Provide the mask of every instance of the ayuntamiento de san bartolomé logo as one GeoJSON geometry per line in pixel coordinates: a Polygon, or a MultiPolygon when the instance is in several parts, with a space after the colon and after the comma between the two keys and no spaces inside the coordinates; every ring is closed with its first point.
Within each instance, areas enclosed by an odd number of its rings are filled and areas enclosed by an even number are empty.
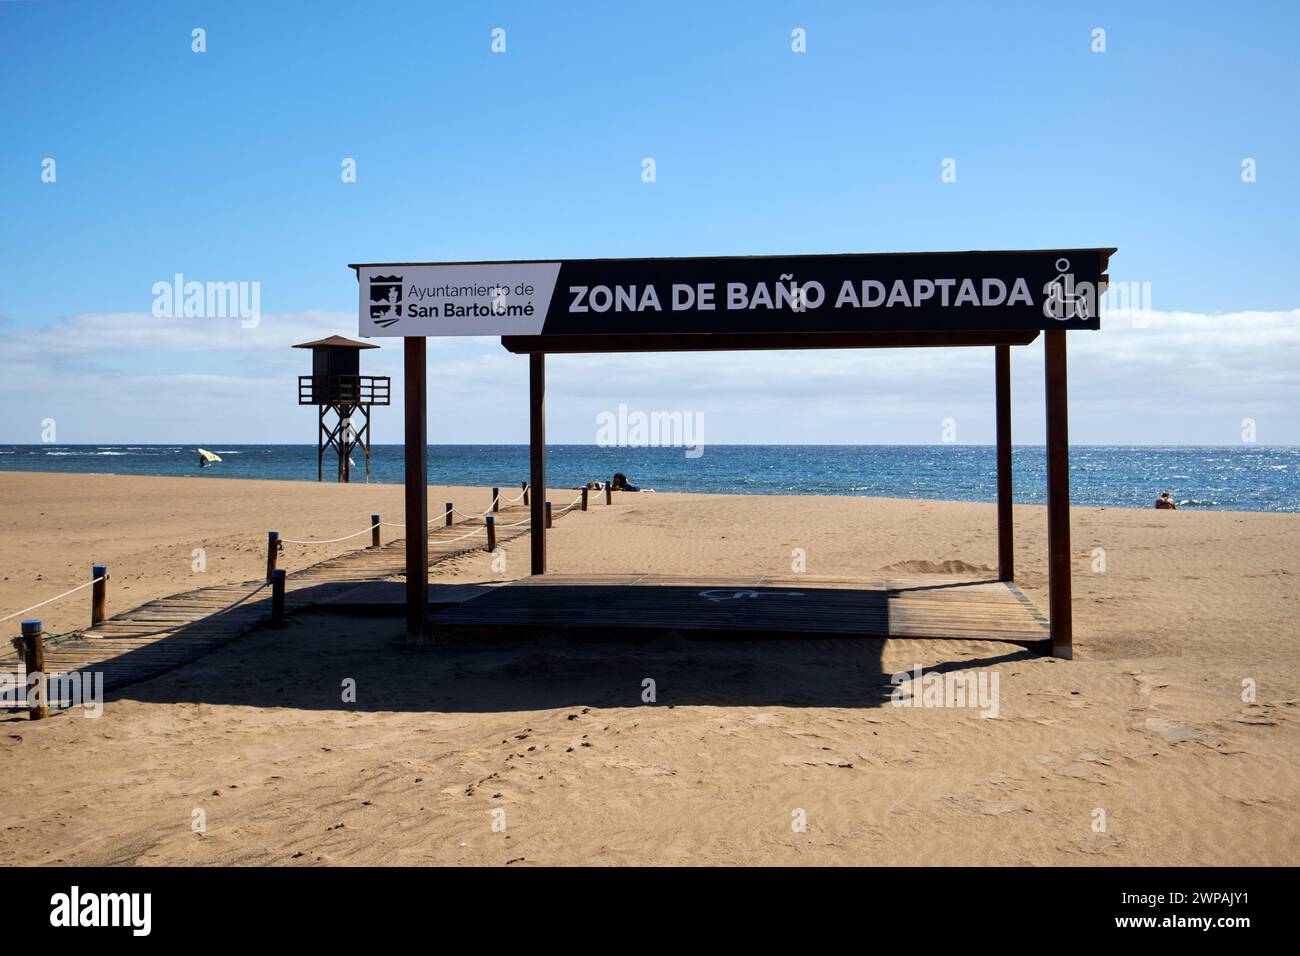
{"type": "Polygon", "coordinates": [[[373,276],[370,282],[370,315],[375,324],[381,327],[388,327],[399,321],[402,315],[403,277],[399,275],[391,276],[373,276]]]}

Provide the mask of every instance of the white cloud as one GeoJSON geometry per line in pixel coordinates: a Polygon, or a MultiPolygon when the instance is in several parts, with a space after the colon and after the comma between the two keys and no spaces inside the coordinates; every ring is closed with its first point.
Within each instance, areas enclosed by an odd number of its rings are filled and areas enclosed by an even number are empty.
{"type": "MultiPolygon", "coordinates": [[[[0,327],[0,396],[9,412],[0,428],[0,442],[38,442],[42,418],[55,417],[62,442],[312,442],[313,413],[296,405],[296,376],[310,372],[310,357],[291,344],[355,328],[352,313],[307,312],[264,316],[259,328],[242,329],[236,319],[164,319],[145,313],[77,315],[43,328],[0,327]]],[[[711,442],[935,442],[944,418],[956,418],[959,442],[991,441],[992,350],[889,350],[552,356],[548,364],[549,435],[553,442],[591,443],[597,413],[625,402],[636,409],[704,411],[711,442]]],[[[1263,443],[1300,443],[1300,310],[1279,312],[1107,314],[1101,331],[1070,334],[1071,438],[1075,443],[1231,443],[1238,440],[1241,418],[1254,418],[1263,443]]],[[[436,442],[495,443],[527,440],[527,363],[490,339],[430,339],[430,436],[436,442]]],[[[1016,439],[1042,441],[1041,345],[1013,351],[1016,439]]],[[[401,350],[396,339],[363,354],[363,372],[394,375],[394,408],[376,412],[376,441],[400,441],[401,350]]]]}

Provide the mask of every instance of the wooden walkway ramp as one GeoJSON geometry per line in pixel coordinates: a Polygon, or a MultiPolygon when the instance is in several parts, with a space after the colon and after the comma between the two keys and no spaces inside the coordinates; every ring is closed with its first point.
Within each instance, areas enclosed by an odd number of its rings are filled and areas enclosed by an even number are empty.
{"type": "MultiPolygon", "coordinates": [[[[268,582],[256,581],[202,588],[161,598],[113,616],[74,637],[45,642],[45,669],[48,674],[73,674],[80,671],[102,673],[105,691],[145,680],[187,663],[269,621],[271,588],[268,582]]],[[[398,538],[384,545],[347,552],[286,576],[286,613],[340,598],[351,590],[405,575],[405,543],[398,538]]],[[[486,547],[485,533],[464,537],[486,523],[480,518],[431,526],[429,549],[431,565],[486,547]]],[[[505,506],[495,513],[498,546],[529,534],[527,506],[505,506]]],[[[19,683],[25,679],[25,666],[8,641],[0,651],[0,671],[15,675],[19,683]]],[[[556,521],[570,509],[553,512],[556,521]]]]}
{"type": "MultiPolygon", "coordinates": [[[[553,635],[608,641],[646,640],[669,634],[708,639],[789,639],[803,636],[956,639],[999,641],[1051,652],[1047,621],[1013,583],[932,575],[862,579],[811,578],[806,576],[690,577],[655,575],[573,575],[553,573],[501,584],[448,587],[441,591],[452,594],[430,621],[435,640],[514,640],[553,635]]],[[[271,586],[263,581],[203,588],[155,600],[112,617],[73,638],[45,642],[45,661],[48,674],[102,673],[105,692],[145,680],[192,661],[270,621],[271,586]]],[[[286,580],[286,613],[318,606],[379,608],[392,602],[405,568],[404,542],[396,539],[384,545],[351,551],[290,574],[286,580]]],[[[486,547],[485,534],[467,534],[484,525],[482,517],[430,528],[430,563],[435,564],[486,547]]],[[[528,535],[528,508],[518,504],[495,513],[498,545],[528,535]]],[[[8,645],[0,649],[0,671],[25,679],[24,663],[8,645]]],[[[573,508],[554,512],[555,521],[573,508]]]]}

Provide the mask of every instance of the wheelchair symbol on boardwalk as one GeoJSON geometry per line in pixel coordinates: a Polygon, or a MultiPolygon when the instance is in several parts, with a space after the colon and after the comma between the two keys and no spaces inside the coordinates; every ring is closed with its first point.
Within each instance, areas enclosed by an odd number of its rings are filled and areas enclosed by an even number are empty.
{"type": "Polygon", "coordinates": [[[803,596],[803,592],[779,591],[767,591],[720,589],[713,589],[699,592],[699,596],[715,603],[730,600],[737,600],[747,598],[757,598],[763,596],[803,596]]]}

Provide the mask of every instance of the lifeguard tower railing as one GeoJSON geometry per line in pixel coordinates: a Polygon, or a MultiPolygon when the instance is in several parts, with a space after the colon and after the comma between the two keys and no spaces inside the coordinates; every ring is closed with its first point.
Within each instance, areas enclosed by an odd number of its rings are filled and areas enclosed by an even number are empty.
{"type": "Polygon", "coordinates": [[[299,375],[299,405],[375,405],[386,406],[390,404],[390,376],[345,375],[299,375]]]}

